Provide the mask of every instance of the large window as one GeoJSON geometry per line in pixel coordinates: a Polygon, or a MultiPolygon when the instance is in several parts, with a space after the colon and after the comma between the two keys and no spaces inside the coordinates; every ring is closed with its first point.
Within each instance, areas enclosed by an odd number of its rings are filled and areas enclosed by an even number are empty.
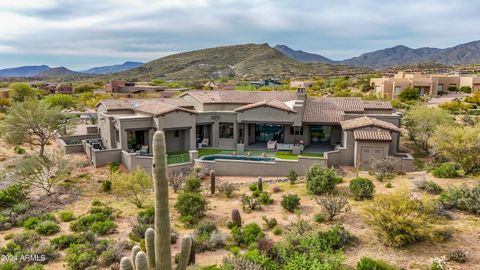
{"type": "Polygon", "coordinates": [[[279,142],[283,142],[284,136],[284,127],[283,125],[271,124],[256,124],[255,127],[255,141],[258,142],[267,142],[273,140],[279,142]]]}
{"type": "Polygon", "coordinates": [[[219,123],[219,137],[225,139],[233,139],[234,133],[234,124],[232,123],[224,122],[222,123],[223,122],[219,123]]]}
{"type": "Polygon", "coordinates": [[[401,91],[401,86],[396,86],[394,90],[394,94],[396,95],[400,95],[401,91]]]}

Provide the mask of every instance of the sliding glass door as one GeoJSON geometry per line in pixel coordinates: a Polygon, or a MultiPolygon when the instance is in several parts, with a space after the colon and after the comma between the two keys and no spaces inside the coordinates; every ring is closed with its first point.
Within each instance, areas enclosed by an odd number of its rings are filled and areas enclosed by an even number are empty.
{"type": "Polygon", "coordinates": [[[255,141],[258,142],[267,142],[271,140],[273,140],[279,142],[283,142],[284,138],[284,125],[272,124],[256,124],[255,127],[255,141]]]}

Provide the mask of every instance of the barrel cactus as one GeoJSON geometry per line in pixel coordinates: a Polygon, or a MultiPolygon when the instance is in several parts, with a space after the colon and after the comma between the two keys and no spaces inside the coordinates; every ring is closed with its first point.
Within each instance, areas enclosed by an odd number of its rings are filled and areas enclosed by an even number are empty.
{"type": "MultiPolygon", "coordinates": [[[[131,258],[125,257],[121,259],[120,266],[120,270],[172,270],[171,254],[170,220],[168,202],[168,187],[165,136],[162,131],[157,131],[153,138],[153,172],[155,199],[155,212],[154,229],[148,229],[145,233],[145,239],[146,253],[140,250],[139,246],[135,246],[132,250],[131,258]]],[[[192,240],[190,236],[186,236],[183,241],[181,254],[187,254],[186,263],[179,262],[176,270],[185,270],[188,263],[192,244],[192,240]]]]}
{"type": "Polygon", "coordinates": [[[235,226],[240,227],[241,227],[241,217],[240,213],[238,209],[233,209],[231,214],[232,218],[232,222],[235,226]]]}

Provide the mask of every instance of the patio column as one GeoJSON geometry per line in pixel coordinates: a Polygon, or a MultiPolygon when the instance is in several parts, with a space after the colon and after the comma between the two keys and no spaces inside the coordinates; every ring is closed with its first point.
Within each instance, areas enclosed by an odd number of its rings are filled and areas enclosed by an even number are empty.
{"type": "Polygon", "coordinates": [[[233,138],[235,145],[238,144],[239,135],[238,132],[239,128],[238,127],[238,122],[235,121],[233,127],[234,125],[234,129],[233,134],[234,132],[233,138]]]}
{"type": "Polygon", "coordinates": [[[153,136],[155,131],[153,130],[155,129],[150,129],[148,132],[148,153],[152,153],[153,147],[152,149],[153,145],[153,136]]]}
{"type": "Polygon", "coordinates": [[[192,128],[190,130],[190,149],[188,150],[193,150],[197,149],[196,140],[196,125],[192,125],[192,128]]]}
{"type": "Polygon", "coordinates": [[[213,147],[217,147],[218,146],[219,132],[219,124],[218,120],[214,120],[214,123],[212,125],[212,145],[213,147]]]}
{"type": "Polygon", "coordinates": [[[248,123],[244,123],[243,125],[244,127],[243,132],[244,130],[243,135],[243,137],[244,145],[247,146],[249,145],[249,125],[248,123]]]}

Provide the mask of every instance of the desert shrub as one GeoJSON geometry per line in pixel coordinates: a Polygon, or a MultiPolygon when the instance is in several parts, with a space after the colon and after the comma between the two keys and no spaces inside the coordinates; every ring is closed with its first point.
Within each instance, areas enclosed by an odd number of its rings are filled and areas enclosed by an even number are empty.
{"type": "Polygon", "coordinates": [[[292,194],[288,194],[282,196],[281,206],[288,211],[293,213],[296,210],[300,208],[300,198],[298,195],[292,194]]]}
{"type": "Polygon", "coordinates": [[[469,103],[463,102],[459,100],[452,100],[454,101],[445,102],[440,104],[439,107],[440,108],[444,110],[448,111],[452,113],[460,113],[465,112],[469,110],[474,108],[474,105],[469,103]]]}
{"type": "Polygon", "coordinates": [[[123,256],[123,252],[125,248],[125,243],[119,242],[109,241],[106,243],[102,243],[104,247],[104,250],[99,254],[98,258],[98,262],[100,266],[107,267],[113,264],[113,263],[120,262],[120,261],[123,256]]]}
{"type": "Polygon", "coordinates": [[[92,246],[85,244],[73,244],[68,248],[66,256],[64,260],[71,269],[76,270],[82,270],[95,265],[97,259],[97,255],[95,250],[90,247],[92,246]]]}
{"type": "Polygon", "coordinates": [[[291,185],[294,185],[295,183],[298,179],[298,175],[296,171],[292,170],[290,170],[287,177],[288,178],[291,185]]]}
{"type": "Polygon", "coordinates": [[[319,197],[315,199],[316,203],[319,204],[322,209],[326,214],[329,220],[333,220],[335,217],[341,213],[344,213],[350,211],[350,207],[347,198],[343,196],[339,196],[327,195],[325,196],[319,197]]]}
{"type": "Polygon", "coordinates": [[[250,192],[251,191],[253,192],[258,191],[258,187],[257,183],[253,183],[249,185],[250,192]]]}
{"type": "Polygon", "coordinates": [[[459,175],[456,167],[455,164],[449,163],[444,163],[440,165],[440,166],[433,169],[432,172],[433,175],[438,178],[454,178],[458,176],[459,175]]]}
{"type": "Polygon", "coordinates": [[[420,190],[422,190],[428,193],[433,194],[440,194],[443,190],[438,184],[433,181],[423,179],[415,183],[416,187],[420,190]]]}
{"type": "Polygon", "coordinates": [[[393,266],[382,260],[378,260],[367,257],[362,257],[360,261],[357,263],[356,270],[397,270],[400,269],[394,266],[393,266]]]}
{"type": "Polygon", "coordinates": [[[419,91],[413,88],[407,88],[400,92],[400,94],[399,97],[402,102],[414,100],[418,100],[420,98],[419,91]]]}
{"type": "Polygon", "coordinates": [[[442,256],[440,257],[436,257],[429,260],[430,264],[430,270],[446,270],[447,268],[447,260],[446,256],[442,256]]]}
{"type": "Polygon", "coordinates": [[[29,263],[32,261],[24,260],[20,260],[21,256],[25,258],[36,256],[38,257],[42,255],[45,260],[41,263],[47,263],[52,260],[56,258],[58,254],[54,247],[46,240],[42,240],[40,235],[34,231],[25,231],[19,234],[15,234],[7,244],[0,248],[0,254],[6,258],[13,257],[19,258],[19,260],[15,262],[16,269],[22,269],[29,263]]]}
{"type": "Polygon", "coordinates": [[[248,246],[252,243],[257,242],[259,239],[264,237],[264,233],[258,224],[254,223],[250,223],[242,227],[234,227],[231,231],[233,240],[237,246],[248,246]]]}
{"type": "Polygon", "coordinates": [[[258,197],[258,201],[263,204],[266,205],[272,204],[273,203],[273,199],[271,198],[269,193],[267,192],[261,192],[258,197]]]}
{"type": "Polygon", "coordinates": [[[70,246],[71,244],[76,243],[80,243],[83,241],[82,236],[85,236],[82,234],[72,234],[68,235],[61,235],[55,238],[51,238],[50,242],[55,248],[60,249],[64,249],[70,246]]]}
{"type": "Polygon", "coordinates": [[[113,233],[117,227],[117,226],[113,221],[117,214],[117,211],[113,208],[106,205],[100,202],[96,202],[94,201],[90,210],[88,214],[78,217],[78,219],[70,223],[70,229],[74,232],[85,232],[90,231],[102,235],[113,233]]]}
{"type": "Polygon", "coordinates": [[[43,235],[51,235],[59,231],[60,230],[60,226],[56,223],[51,221],[42,221],[44,222],[40,222],[35,228],[35,231],[40,234],[43,235]]]}
{"type": "Polygon", "coordinates": [[[390,183],[386,183],[385,186],[387,188],[391,188],[394,186],[390,183]]]}
{"type": "Polygon", "coordinates": [[[262,216],[262,220],[263,220],[265,225],[267,229],[272,229],[277,226],[278,223],[276,219],[274,218],[270,218],[270,219],[265,216],[262,216]]]}
{"type": "Polygon", "coordinates": [[[41,221],[39,217],[29,217],[31,218],[27,218],[22,224],[22,226],[26,229],[35,229],[35,228],[41,221]]]}
{"type": "Polygon", "coordinates": [[[179,213],[181,222],[187,225],[192,225],[197,223],[201,217],[203,217],[205,213],[207,205],[207,201],[203,197],[201,194],[192,192],[184,192],[186,191],[180,193],[174,206],[179,213]]]}
{"type": "Polygon", "coordinates": [[[460,250],[455,250],[450,253],[448,257],[448,261],[453,261],[459,263],[466,263],[468,259],[467,255],[464,251],[460,250]]]}
{"type": "Polygon", "coordinates": [[[358,177],[353,179],[352,180],[349,185],[350,192],[352,193],[355,199],[360,200],[368,198],[371,198],[373,195],[374,187],[375,187],[373,183],[369,179],[365,178],[358,177]]]}
{"type": "Polygon", "coordinates": [[[234,193],[239,190],[238,186],[232,183],[226,182],[219,184],[217,187],[219,193],[223,194],[228,198],[229,198],[233,197],[234,193]]]}
{"type": "Polygon", "coordinates": [[[324,213],[317,213],[316,215],[315,213],[313,220],[318,223],[321,223],[325,221],[326,219],[326,217],[324,213]]]}
{"type": "Polygon", "coordinates": [[[66,222],[67,222],[71,221],[75,219],[74,213],[72,211],[68,211],[66,210],[58,213],[58,215],[61,221],[66,222]]]}
{"type": "Polygon", "coordinates": [[[464,185],[459,187],[451,187],[445,192],[440,195],[440,200],[443,205],[448,208],[455,208],[461,210],[467,211],[475,214],[480,215],[480,184],[470,189],[468,186],[464,185]]]}
{"type": "Polygon", "coordinates": [[[223,262],[222,269],[227,270],[262,270],[262,266],[259,265],[253,262],[242,257],[238,257],[237,256],[233,257],[225,257],[223,258],[223,262]]]}
{"type": "Polygon", "coordinates": [[[186,192],[196,193],[200,192],[201,188],[201,179],[196,175],[192,173],[190,173],[185,177],[185,181],[183,189],[186,192]]]}
{"type": "Polygon", "coordinates": [[[261,210],[261,206],[259,201],[255,198],[254,197],[243,194],[241,198],[242,208],[244,212],[249,213],[253,211],[260,210],[261,210]]]}
{"type": "Polygon", "coordinates": [[[112,181],[108,180],[104,180],[102,183],[102,190],[105,192],[110,192],[112,189],[112,181]]]}
{"type": "Polygon", "coordinates": [[[26,152],[26,151],[23,147],[16,145],[15,145],[13,149],[16,154],[25,154],[26,152]]]}
{"type": "Polygon", "coordinates": [[[306,174],[307,190],[309,194],[318,195],[329,193],[333,193],[338,183],[342,182],[342,178],[336,175],[334,168],[323,168],[318,165],[314,165],[309,167],[306,174]]]}
{"type": "Polygon", "coordinates": [[[196,176],[201,179],[205,177],[205,176],[209,174],[208,170],[205,167],[201,166],[196,166],[192,168],[189,174],[192,174],[196,176]]]}
{"type": "Polygon", "coordinates": [[[23,202],[26,200],[26,194],[23,187],[19,185],[12,185],[0,191],[0,209],[11,207],[16,204],[23,202]]]}
{"type": "Polygon", "coordinates": [[[176,193],[182,189],[185,181],[183,174],[177,174],[169,178],[169,186],[173,189],[174,193],[176,193]]]}
{"type": "Polygon", "coordinates": [[[384,180],[393,178],[395,174],[396,163],[395,159],[390,157],[386,157],[385,159],[372,159],[370,165],[370,174],[374,176],[378,181],[383,182],[384,180]]]}
{"type": "Polygon", "coordinates": [[[379,195],[375,198],[374,203],[366,208],[366,222],[372,227],[380,241],[389,246],[400,247],[406,246],[418,242],[426,240],[442,240],[442,232],[435,227],[437,217],[435,214],[435,208],[433,204],[419,199],[411,198],[407,192],[401,191],[402,192],[391,193],[387,195],[379,195]]]}
{"type": "Polygon", "coordinates": [[[118,162],[111,162],[107,164],[109,165],[108,166],[110,173],[114,173],[118,172],[120,167],[120,163],[118,162]]]}
{"type": "Polygon", "coordinates": [[[44,266],[43,265],[38,263],[33,263],[35,264],[25,266],[23,269],[24,270],[43,270],[44,268],[44,266]]]}
{"type": "Polygon", "coordinates": [[[288,237],[293,239],[296,238],[300,237],[306,233],[312,230],[312,228],[311,224],[307,221],[303,219],[299,218],[298,220],[291,223],[286,226],[285,229],[287,236],[288,237]]]}
{"type": "Polygon", "coordinates": [[[126,174],[114,173],[112,179],[113,186],[113,190],[115,194],[124,198],[128,201],[132,203],[139,208],[142,208],[150,197],[153,186],[153,182],[152,177],[150,172],[146,172],[143,168],[138,167],[133,171],[126,174]]]}
{"type": "Polygon", "coordinates": [[[282,233],[282,229],[278,226],[275,226],[272,231],[273,234],[276,235],[280,235],[282,233]]]}
{"type": "Polygon", "coordinates": [[[224,247],[226,242],[226,237],[223,233],[219,231],[214,223],[208,222],[201,222],[197,228],[194,233],[194,237],[195,249],[198,252],[203,252],[209,250],[215,250],[224,247]]]}
{"type": "Polygon", "coordinates": [[[453,92],[458,92],[458,88],[455,86],[453,85],[448,87],[448,91],[453,92]]]}
{"type": "Polygon", "coordinates": [[[472,88],[469,86],[463,86],[459,88],[460,92],[466,93],[470,93],[472,92],[472,88]]]}

